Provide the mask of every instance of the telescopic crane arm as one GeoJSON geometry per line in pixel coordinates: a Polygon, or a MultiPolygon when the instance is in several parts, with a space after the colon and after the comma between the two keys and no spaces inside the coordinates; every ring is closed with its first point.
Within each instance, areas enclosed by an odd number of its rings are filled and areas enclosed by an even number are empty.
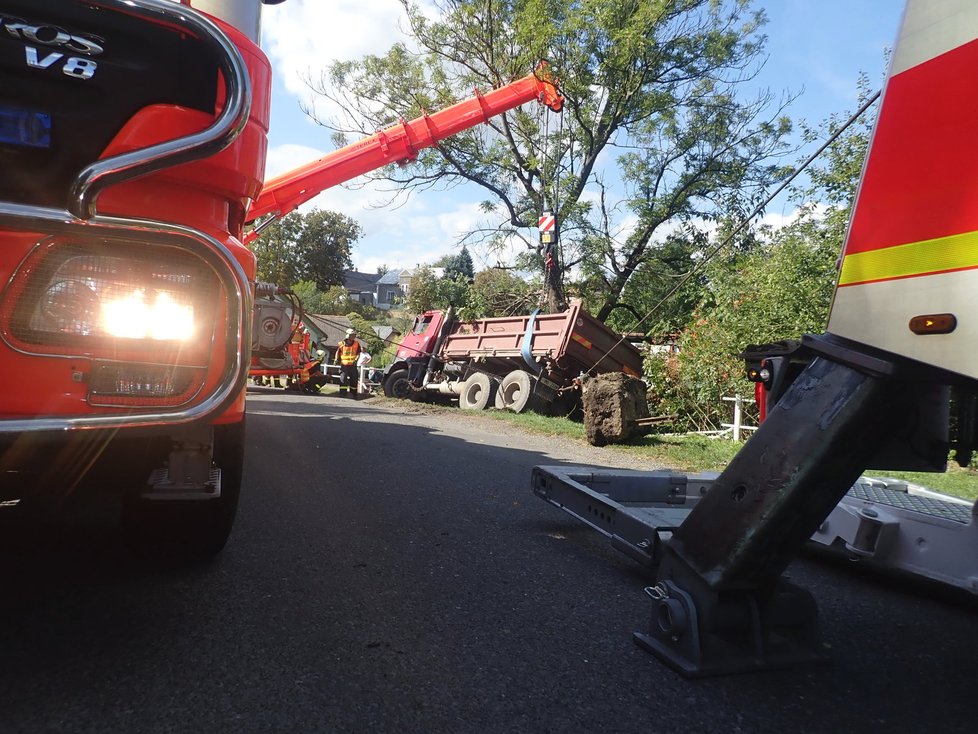
{"type": "MultiPolygon", "coordinates": [[[[392,163],[402,163],[414,160],[420,150],[436,145],[440,140],[485,122],[491,118],[535,99],[556,113],[562,109],[563,99],[547,72],[547,66],[542,62],[535,72],[483,95],[477,89],[472,97],[443,110],[422,116],[408,122],[403,120],[373,135],[334,151],[310,163],[267,181],[248,213],[247,219],[252,222],[270,214],[276,219],[281,218],[326,189],[392,163]]],[[[258,236],[257,229],[245,234],[245,242],[250,243],[258,236]]]]}

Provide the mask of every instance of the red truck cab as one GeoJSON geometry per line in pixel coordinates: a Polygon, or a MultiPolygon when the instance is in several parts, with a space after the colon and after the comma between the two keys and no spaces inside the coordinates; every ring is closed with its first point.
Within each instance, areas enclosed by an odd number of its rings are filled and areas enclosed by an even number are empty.
{"type": "Polygon", "coordinates": [[[422,313],[416,317],[412,329],[401,341],[396,353],[396,361],[426,358],[431,354],[441,326],[444,321],[444,312],[435,310],[422,313]]]}

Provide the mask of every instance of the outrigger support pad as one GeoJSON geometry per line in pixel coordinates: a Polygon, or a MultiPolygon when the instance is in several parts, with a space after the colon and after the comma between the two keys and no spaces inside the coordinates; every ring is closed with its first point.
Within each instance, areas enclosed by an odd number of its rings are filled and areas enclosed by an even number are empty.
{"type": "Polygon", "coordinates": [[[764,594],[754,591],[713,592],[703,586],[692,593],[667,580],[645,589],[652,601],[649,631],[633,633],[635,642],[686,677],[703,677],[824,663],[830,660],[819,633],[816,602],[807,591],[782,580],[773,591],[764,594]]]}

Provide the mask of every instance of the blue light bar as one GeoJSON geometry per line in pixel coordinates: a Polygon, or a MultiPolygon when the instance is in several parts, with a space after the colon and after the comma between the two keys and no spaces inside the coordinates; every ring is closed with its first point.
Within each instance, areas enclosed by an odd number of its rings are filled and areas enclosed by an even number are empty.
{"type": "Polygon", "coordinates": [[[0,144],[39,148],[49,148],[51,144],[51,116],[43,112],[0,105],[0,144]]]}

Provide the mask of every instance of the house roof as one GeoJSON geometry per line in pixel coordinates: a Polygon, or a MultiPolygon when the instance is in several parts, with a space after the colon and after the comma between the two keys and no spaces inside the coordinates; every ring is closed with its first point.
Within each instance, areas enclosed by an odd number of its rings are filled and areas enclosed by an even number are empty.
{"type": "Polygon", "coordinates": [[[344,271],[344,287],[348,290],[355,291],[368,290],[372,290],[382,276],[375,273],[363,273],[356,271],[344,271]]]}
{"type": "Polygon", "coordinates": [[[344,338],[346,330],[352,327],[352,323],[346,316],[340,315],[307,314],[303,317],[307,326],[316,337],[317,342],[325,342],[327,346],[334,347],[344,338]]]}
{"type": "Polygon", "coordinates": [[[395,337],[400,335],[402,333],[391,326],[383,325],[373,325],[372,327],[378,337],[385,341],[392,341],[395,337]]]}
{"type": "Polygon", "coordinates": [[[348,290],[354,291],[369,290],[373,290],[376,285],[397,285],[402,271],[398,269],[396,270],[391,270],[384,274],[372,273],[365,273],[357,271],[344,271],[344,287],[348,290]]]}
{"type": "MultiPolygon", "coordinates": [[[[314,341],[320,342],[320,348],[324,348],[321,343],[325,341],[325,345],[333,349],[344,338],[346,329],[353,328],[352,322],[344,315],[336,315],[308,314],[304,315],[304,322],[314,337],[314,341]]],[[[401,333],[392,327],[385,325],[370,325],[378,337],[386,341],[401,333]]]]}

